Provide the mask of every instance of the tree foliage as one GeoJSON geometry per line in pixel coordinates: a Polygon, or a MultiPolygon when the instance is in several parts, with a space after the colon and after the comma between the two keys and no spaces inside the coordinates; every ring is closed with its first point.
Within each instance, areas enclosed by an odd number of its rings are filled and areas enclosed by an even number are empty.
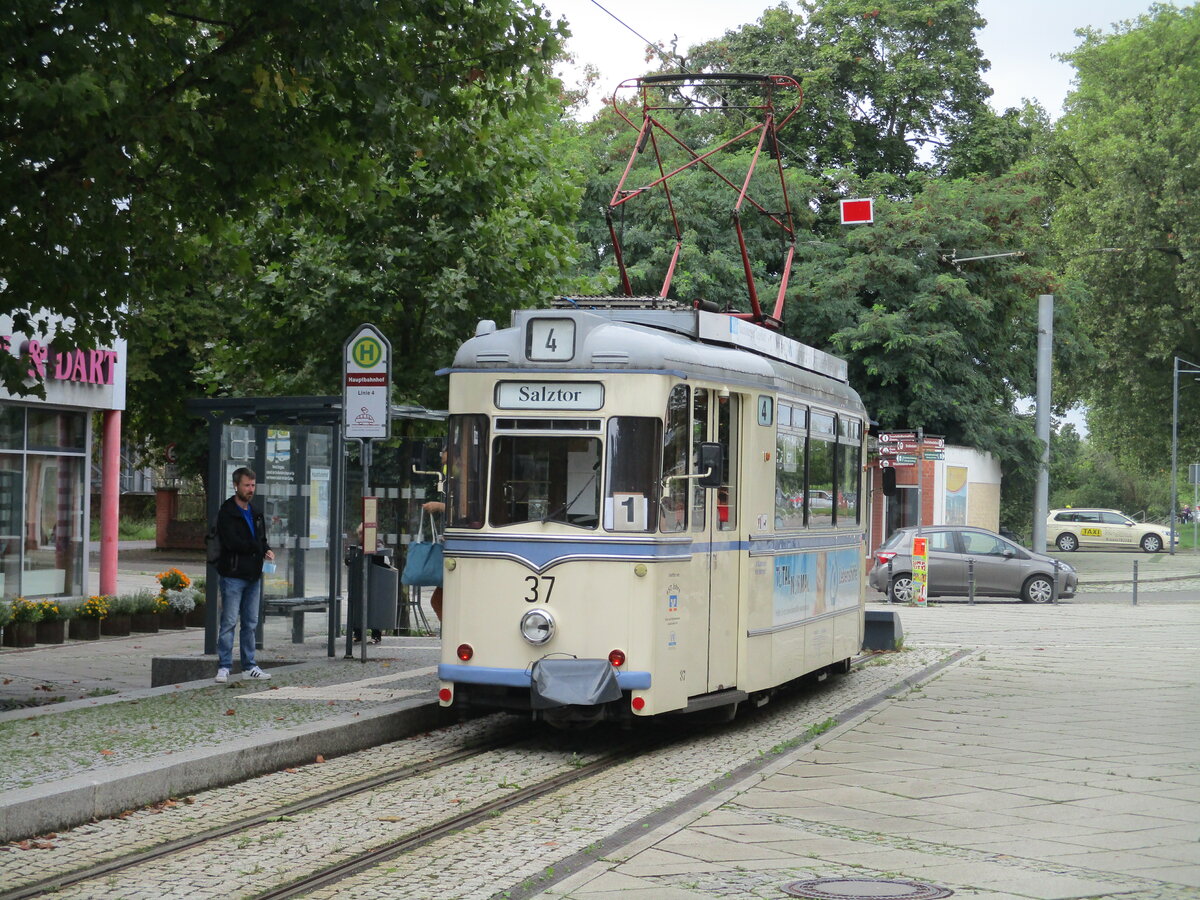
{"type": "MultiPolygon", "coordinates": [[[[1076,335],[1072,286],[1058,282],[1045,249],[1044,227],[1051,206],[1041,178],[1049,122],[1035,105],[996,116],[983,104],[989,92],[981,78],[986,66],[972,32],[982,25],[973,0],[862,2],[830,0],[768,9],[759,21],[688,51],[689,70],[791,74],[804,83],[804,107],[781,131],[783,173],[795,216],[798,246],[784,318],[788,335],[849,359],[852,381],[881,427],[916,427],[995,452],[1012,472],[1037,459],[1032,417],[1018,411],[1018,400],[1034,393],[1037,295],[1059,291],[1057,331],[1060,369],[1070,372],[1084,361],[1089,346],[1076,335]],[[838,199],[874,196],[877,221],[866,228],[839,225],[838,199]]],[[[702,298],[747,311],[746,288],[727,213],[732,203],[723,186],[697,168],[680,177],[672,192],[685,229],[685,246],[671,295],[684,300],[702,298]]],[[[606,227],[595,211],[607,204],[637,135],[608,112],[584,128],[582,138],[600,164],[586,186],[579,243],[594,248],[580,271],[614,291],[616,283],[606,227]]],[[[657,293],[674,245],[662,194],[616,215],[636,293],[657,293]]],[[[742,130],[750,117],[737,108],[754,101],[746,89],[724,83],[693,95],[698,102],[670,118],[671,125],[703,146],[742,130]]],[[[787,246],[759,214],[742,217],[751,239],[752,268],[772,300],[787,246]]],[[[739,184],[747,153],[718,164],[739,184]]],[[[766,208],[780,210],[783,197],[765,189],[766,208]]],[[[657,176],[644,151],[635,164],[657,176]]]]}
{"type": "MultiPolygon", "coordinates": [[[[1053,218],[1054,234],[1065,259],[1067,273],[1087,285],[1088,300],[1079,306],[1082,321],[1099,352],[1094,369],[1076,382],[1093,407],[1089,422],[1092,439],[1134,471],[1151,472],[1169,469],[1173,356],[1200,361],[1200,168],[1200,9],[1160,6],[1107,34],[1091,30],[1082,33],[1082,45],[1067,57],[1077,71],[1077,87],[1069,96],[1056,138],[1060,187],[1053,218]]],[[[1200,398],[1187,376],[1181,379],[1181,447],[1187,460],[1200,453],[1200,434],[1192,425],[1200,414],[1200,398]]]]}
{"type": "Polygon", "coordinates": [[[991,92],[981,77],[988,66],[975,42],[974,31],[984,24],[972,0],[802,0],[795,11],[783,4],[765,11],[760,20],[690,50],[687,61],[693,70],[791,75],[802,83],[806,100],[800,114],[781,136],[793,159],[812,171],[833,168],[850,170],[861,177],[874,173],[905,174],[921,165],[917,154],[923,146],[943,143],[948,133],[986,112],[985,102],[991,92]]]}
{"type": "MultiPolygon", "coordinates": [[[[139,4],[44,3],[18,0],[0,13],[4,151],[0,158],[0,190],[7,200],[0,226],[0,287],[19,329],[39,328],[46,314],[71,318],[76,340],[105,339],[147,300],[186,295],[195,285],[195,266],[219,249],[233,269],[250,261],[232,226],[253,216],[270,196],[319,182],[371,194],[379,168],[363,164],[364,148],[418,150],[405,137],[414,126],[427,136],[441,122],[439,153],[469,158],[480,128],[542,100],[547,86],[542,63],[558,51],[558,37],[548,22],[519,3],[430,2],[426,0],[300,0],[282,5],[259,0],[201,0],[182,12],[139,4]]],[[[4,361],[6,386],[18,390],[14,367],[4,361]]]]}

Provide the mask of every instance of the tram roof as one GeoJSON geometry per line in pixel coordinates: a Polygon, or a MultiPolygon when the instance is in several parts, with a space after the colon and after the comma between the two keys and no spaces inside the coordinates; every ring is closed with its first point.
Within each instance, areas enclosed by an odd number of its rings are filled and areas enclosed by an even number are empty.
{"type": "Polygon", "coordinates": [[[603,305],[590,298],[563,308],[515,310],[510,328],[496,329],[493,322],[481,322],[476,335],[459,348],[451,371],[515,370],[555,372],[608,370],[663,371],[780,388],[790,385],[806,392],[824,393],[832,400],[860,405],[856,394],[848,385],[848,367],[845,361],[757,325],[725,314],[668,305],[672,302],[649,297],[641,306],[636,298],[610,298],[618,302],[603,305]],[[575,324],[574,345],[570,358],[548,361],[531,360],[527,355],[530,322],[571,319],[575,324]]]}

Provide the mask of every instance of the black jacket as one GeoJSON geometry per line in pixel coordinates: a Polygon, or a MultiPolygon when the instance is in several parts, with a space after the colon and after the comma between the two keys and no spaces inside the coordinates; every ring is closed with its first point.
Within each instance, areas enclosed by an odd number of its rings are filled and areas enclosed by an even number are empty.
{"type": "Polygon", "coordinates": [[[265,519],[261,511],[251,505],[255,534],[251,535],[249,527],[242,512],[235,499],[232,495],[220,507],[217,518],[217,529],[221,544],[221,555],[216,567],[220,576],[254,580],[261,578],[264,558],[269,546],[267,539],[265,519]]]}

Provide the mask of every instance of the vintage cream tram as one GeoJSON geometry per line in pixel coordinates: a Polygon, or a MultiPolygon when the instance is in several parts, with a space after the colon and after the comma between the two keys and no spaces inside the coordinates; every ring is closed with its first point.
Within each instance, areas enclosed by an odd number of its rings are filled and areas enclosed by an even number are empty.
{"type": "Polygon", "coordinates": [[[777,687],[811,673],[846,671],[863,643],[865,542],[862,468],[866,414],[843,361],[734,316],[689,308],[659,299],[611,298],[515,312],[509,329],[485,320],[459,350],[450,369],[443,629],[440,704],[528,711],[556,725],[724,708],[731,713],[743,701],[764,702],[777,687]]]}

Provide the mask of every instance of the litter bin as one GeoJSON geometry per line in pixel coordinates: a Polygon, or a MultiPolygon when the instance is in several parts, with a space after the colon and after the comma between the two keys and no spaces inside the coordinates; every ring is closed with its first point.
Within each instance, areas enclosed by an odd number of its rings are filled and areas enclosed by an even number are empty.
{"type": "Polygon", "coordinates": [[[366,568],[366,610],[367,628],[374,630],[390,631],[397,629],[397,615],[400,572],[391,563],[390,554],[381,552],[370,555],[370,563],[366,568]]]}

